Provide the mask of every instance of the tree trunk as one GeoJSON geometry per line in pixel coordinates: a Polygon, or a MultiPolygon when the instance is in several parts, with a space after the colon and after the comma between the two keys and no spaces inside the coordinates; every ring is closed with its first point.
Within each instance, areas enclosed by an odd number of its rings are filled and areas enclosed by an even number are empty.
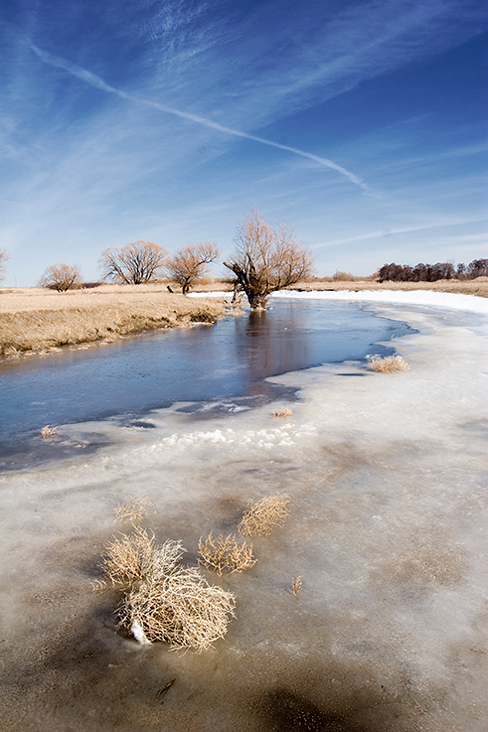
{"type": "Polygon", "coordinates": [[[266,302],[266,294],[260,293],[253,293],[246,290],[246,294],[248,298],[250,307],[253,310],[266,310],[267,305],[266,302]]]}

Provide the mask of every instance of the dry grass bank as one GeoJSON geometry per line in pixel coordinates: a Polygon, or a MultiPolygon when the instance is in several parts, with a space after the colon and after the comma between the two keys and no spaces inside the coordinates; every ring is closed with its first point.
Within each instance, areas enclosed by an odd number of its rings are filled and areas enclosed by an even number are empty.
{"type": "Polygon", "coordinates": [[[146,330],[187,326],[195,322],[212,323],[226,311],[224,303],[214,299],[205,300],[193,299],[177,294],[168,294],[165,285],[154,285],[132,286],[104,285],[98,288],[57,293],[41,288],[0,289],[0,355],[9,358],[16,358],[22,355],[33,355],[44,354],[62,347],[111,342],[124,335],[139,333],[146,330]]]}

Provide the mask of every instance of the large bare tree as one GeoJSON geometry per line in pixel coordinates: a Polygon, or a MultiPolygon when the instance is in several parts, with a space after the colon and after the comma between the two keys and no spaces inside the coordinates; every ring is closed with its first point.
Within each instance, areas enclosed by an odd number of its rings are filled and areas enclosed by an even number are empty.
{"type": "Polygon", "coordinates": [[[187,294],[191,288],[195,286],[208,272],[210,263],[216,260],[220,253],[217,247],[213,242],[209,241],[197,244],[189,244],[178,251],[174,256],[169,259],[166,270],[168,277],[182,287],[182,293],[187,294]]]}
{"type": "Polygon", "coordinates": [[[276,229],[264,220],[256,208],[238,228],[236,239],[236,252],[233,258],[223,264],[235,274],[234,284],[236,289],[245,292],[251,309],[266,309],[266,298],[273,292],[280,290],[310,276],[313,270],[313,258],[310,252],[298,242],[292,229],[280,223],[276,229]]]}
{"type": "Polygon", "coordinates": [[[39,282],[39,286],[57,290],[59,292],[63,292],[73,288],[81,284],[82,278],[80,268],[78,265],[71,266],[64,263],[60,263],[51,266],[45,271],[39,282]]]}
{"type": "Polygon", "coordinates": [[[168,255],[168,251],[163,247],[150,242],[138,240],[120,247],[113,247],[105,249],[102,253],[99,262],[104,278],[114,282],[132,284],[142,284],[158,278],[163,273],[168,255]]]}
{"type": "Polygon", "coordinates": [[[2,281],[5,277],[5,265],[8,260],[9,260],[9,256],[8,252],[4,249],[0,249],[0,281],[2,281]]]}

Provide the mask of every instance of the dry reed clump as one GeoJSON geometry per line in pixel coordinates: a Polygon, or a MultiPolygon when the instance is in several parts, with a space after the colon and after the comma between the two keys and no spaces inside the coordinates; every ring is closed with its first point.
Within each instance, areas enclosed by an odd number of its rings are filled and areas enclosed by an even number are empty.
{"type": "Polygon", "coordinates": [[[221,535],[214,539],[211,531],[204,543],[201,537],[199,541],[199,550],[200,556],[198,561],[209,570],[216,572],[220,576],[228,575],[235,572],[240,572],[253,566],[256,562],[253,556],[253,547],[242,542],[239,543],[234,535],[229,535],[225,537],[221,535]]]}
{"type": "Polygon", "coordinates": [[[117,521],[129,521],[135,524],[148,516],[147,511],[145,507],[153,504],[144,498],[132,496],[130,504],[120,505],[115,508],[116,518],[117,521]]]}
{"type": "Polygon", "coordinates": [[[238,527],[239,532],[246,535],[269,536],[274,528],[283,525],[290,511],[288,506],[290,499],[285,495],[278,494],[273,496],[269,496],[253,503],[247,512],[245,512],[241,521],[238,527]]]}
{"type": "Polygon", "coordinates": [[[374,372],[390,373],[406,371],[410,369],[409,364],[404,360],[402,356],[399,355],[395,356],[388,356],[384,357],[376,356],[367,356],[370,367],[374,372]]]}
{"type": "Polygon", "coordinates": [[[230,616],[234,616],[235,599],[233,594],[217,586],[211,586],[196,568],[184,567],[179,563],[183,550],[181,543],[169,540],[159,549],[154,549],[149,567],[142,582],[132,586],[131,590],[125,595],[119,607],[120,624],[130,629],[140,642],[167,641],[173,649],[190,648],[200,651],[207,649],[218,639],[225,636],[230,616]]]}
{"type": "Polygon", "coordinates": [[[284,405],[283,405],[278,408],[277,408],[272,412],[273,416],[278,417],[287,417],[292,416],[293,413],[291,408],[288,407],[284,405]]]}
{"type": "Polygon", "coordinates": [[[47,425],[41,429],[41,438],[46,439],[59,434],[57,426],[53,426],[47,425]]]}

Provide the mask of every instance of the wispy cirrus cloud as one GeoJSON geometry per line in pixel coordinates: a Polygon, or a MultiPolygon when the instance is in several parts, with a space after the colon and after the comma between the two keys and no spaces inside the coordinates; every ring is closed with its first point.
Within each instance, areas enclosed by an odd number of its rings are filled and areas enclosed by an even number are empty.
{"type": "MultiPolygon", "coordinates": [[[[280,116],[292,114],[318,101],[325,102],[350,90],[359,84],[413,62],[418,62],[456,46],[483,31],[486,26],[485,10],[479,0],[432,0],[427,3],[391,2],[387,0],[366,0],[360,3],[347,3],[331,12],[327,3],[313,5],[314,24],[299,5],[287,8],[285,13],[272,2],[257,5],[249,15],[232,22],[227,19],[214,28],[220,42],[195,53],[194,64],[184,65],[174,78],[174,67],[169,63],[159,67],[154,81],[159,87],[173,89],[176,85],[184,92],[197,85],[202,92],[196,105],[207,112],[216,109],[218,116],[241,126],[243,121],[252,119],[254,129],[270,124],[280,116]],[[222,56],[231,46],[232,52],[227,63],[221,64],[222,56]]],[[[151,47],[147,54],[157,63],[159,51],[151,47]]]]}
{"type": "Polygon", "coordinates": [[[330,160],[294,147],[279,143],[254,135],[227,127],[204,117],[170,107],[111,86],[98,76],[87,70],[46,52],[31,44],[32,50],[42,61],[56,68],[61,68],[70,74],[84,81],[93,87],[135,103],[140,104],[211,129],[221,133],[255,142],[292,153],[311,160],[327,168],[334,170],[347,178],[356,185],[365,190],[367,186],[361,178],[345,168],[330,160]]]}
{"type": "Polygon", "coordinates": [[[374,240],[379,238],[407,234],[422,232],[429,232],[454,226],[477,224],[486,224],[488,219],[484,218],[473,218],[451,217],[448,221],[444,216],[441,220],[440,216],[436,221],[426,222],[422,224],[408,227],[378,230],[370,232],[364,232],[360,234],[344,238],[327,240],[327,242],[313,245],[315,250],[324,247],[331,247],[358,242],[374,240]]]}

